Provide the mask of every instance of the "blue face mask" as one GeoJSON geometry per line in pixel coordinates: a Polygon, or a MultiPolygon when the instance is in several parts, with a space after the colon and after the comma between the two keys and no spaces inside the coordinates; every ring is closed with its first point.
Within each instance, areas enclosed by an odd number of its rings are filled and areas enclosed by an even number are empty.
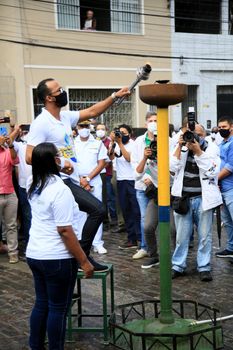
{"type": "Polygon", "coordinates": [[[201,137],[200,136],[199,141],[200,146],[203,146],[205,142],[205,139],[201,137]]]}

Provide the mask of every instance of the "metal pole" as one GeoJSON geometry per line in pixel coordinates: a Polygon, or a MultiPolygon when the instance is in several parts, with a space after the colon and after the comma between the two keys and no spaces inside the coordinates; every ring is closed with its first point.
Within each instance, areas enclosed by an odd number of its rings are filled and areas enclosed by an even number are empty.
{"type": "Polygon", "coordinates": [[[160,291],[161,311],[159,319],[161,323],[168,324],[174,323],[174,318],[172,312],[172,290],[171,267],[170,244],[170,185],[169,162],[169,131],[168,108],[158,108],[157,117],[157,125],[158,129],[157,138],[158,152],[157,156],[158,162],[158,196],[159,224],[160,258],[160,291]]]}

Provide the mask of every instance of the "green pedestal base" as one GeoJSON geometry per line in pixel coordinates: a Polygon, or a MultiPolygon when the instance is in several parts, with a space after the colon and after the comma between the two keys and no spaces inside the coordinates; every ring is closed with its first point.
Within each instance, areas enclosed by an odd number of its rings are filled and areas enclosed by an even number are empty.
{"type": "Polygon", "coordinates": [[[115,329],[114,340],[115,338],[115,345],[121,349],[128,350],[128,349],[133,350],[163,350],[167,349],[174,350],[204,350],[223,349],[223,345],[222,332],[221,328],[212,329],[214,328],[208,324],[196,325],[191,325],[195,320],[183,319],[176,319],[173,324],[166,325],[160,322],[159,319],[149,319],[145,320],[136,320],[120,325],[120,329],[115,329]]]}

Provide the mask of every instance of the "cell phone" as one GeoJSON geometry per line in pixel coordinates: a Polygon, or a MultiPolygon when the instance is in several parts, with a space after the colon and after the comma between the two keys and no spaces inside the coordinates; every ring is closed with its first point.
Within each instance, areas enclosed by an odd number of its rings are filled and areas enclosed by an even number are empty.
{"type": "Polygon", "coordinates": [[[2,136],[6,136],[8,134],[7,129],[6,127],[0,127],[0,135],[2,136]]]}
{"type": "Polygon", "coordinates": [[[10,118],[8,117],[0,117],[0,123],[10,123],[10,118]]]}
{"type": "Polygon", "coordinates": [[[22,131],[25,131],[29,132],[30,126],[30,124],[22,124],[21,123],[20,128],[22,131]]]}

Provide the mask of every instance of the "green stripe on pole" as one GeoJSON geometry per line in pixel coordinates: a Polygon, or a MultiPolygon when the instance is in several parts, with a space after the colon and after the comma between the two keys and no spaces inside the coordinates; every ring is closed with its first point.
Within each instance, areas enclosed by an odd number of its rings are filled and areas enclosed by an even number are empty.
{"type": "Polygon", "coordinates": [[[171,265],[170,242],[170,222],[159,222],[159,230],[160,252],[160,291],[161,311],[159,319],[161,323],[174,323],[174,319],[172,311],[172,288],[171,269],[171,265]]]}

